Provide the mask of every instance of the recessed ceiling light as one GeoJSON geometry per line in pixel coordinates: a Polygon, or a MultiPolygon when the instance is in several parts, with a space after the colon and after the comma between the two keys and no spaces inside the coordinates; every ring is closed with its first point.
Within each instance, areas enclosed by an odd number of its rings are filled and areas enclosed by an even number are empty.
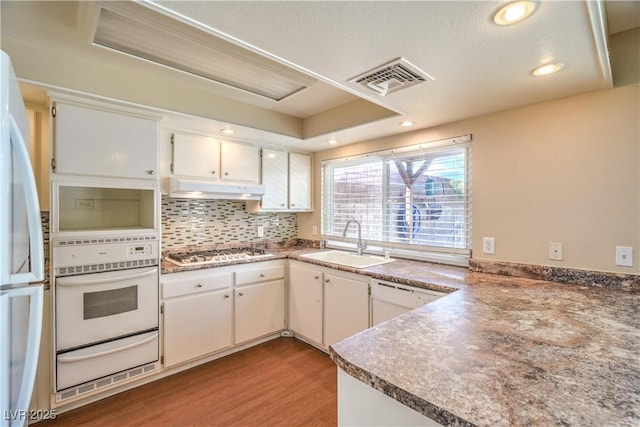
{"type": "Polygon", "coordinates": [[[538,67],[531,71],[531,74],[537,77],[551,74],[556,73],[563,69],[564,65],[560,63],[551,63],[538,67]]]}
{"type": "Polygon", "coordinates": [[[332,138],[327,141],[329,144],[334,145],[338,143],[338,141],[334,138],[332,138]]]}
{"type": "Polygon", "coordinates": [[[499,25],[512,25],[525,19],[533,13],[536,7],[535,2],[523,0],[511,3],[501,8],[494,16],[494,22],[499,25]]]}
{"type": "Polygon", "coordinates": [[[400,126],[405,127],[409,127],[414,125],[415,123],[411,121],[404,121],[400,123],[400,126]]]}
{"type": "Polygon", "coordinates": [[[232,129],[226,128],[225,129],[221,129],[221,132],[224,134],[228,135],[232,135],[236,132],[232,129]]]}

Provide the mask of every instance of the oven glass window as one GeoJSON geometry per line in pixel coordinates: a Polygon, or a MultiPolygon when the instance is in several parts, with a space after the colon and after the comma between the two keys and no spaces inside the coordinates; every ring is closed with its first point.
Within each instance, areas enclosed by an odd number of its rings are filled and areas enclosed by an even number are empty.
{"type": "Polygon", "coordinates": [[[138,289],[137,285],[128,287],[105,291],[84,293],[84,320],[104,317],[137,310],[138,308],[138,289]]]}

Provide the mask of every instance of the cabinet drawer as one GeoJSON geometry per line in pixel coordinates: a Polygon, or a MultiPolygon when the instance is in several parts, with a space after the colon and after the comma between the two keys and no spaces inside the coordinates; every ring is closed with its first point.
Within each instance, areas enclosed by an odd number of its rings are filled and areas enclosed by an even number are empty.
{"type": "Polygon", "coordinates": [[[229,287],[232,285],[232,276],[230,272],[228,273],[209,275],[203,275],[199,277],[186,278],[183,280],[173,280],[163,281],[162,286],[162,298],[164,299],[219,289],[229,287]]]}
{"type": "Polygon", "coordinates": [[[254,268],[246,270],[236,271],[235,281],[236,279],[236,285],[240,285],[257,282],[276,279],[283,278],[285,274],[284,269],[284,265],[273,266],[260,268],[254,268]]]}

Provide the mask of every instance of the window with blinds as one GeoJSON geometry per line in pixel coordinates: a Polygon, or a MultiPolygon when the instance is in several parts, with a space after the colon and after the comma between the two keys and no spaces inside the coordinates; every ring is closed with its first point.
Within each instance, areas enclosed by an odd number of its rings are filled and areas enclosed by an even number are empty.
{"type": "Polygon", "coordinates": [[[362,224],[362,236],[370,247],[399,248],[417,252],[432,251],[468,257],[470,250],[470,167],[469,144],[471,135],[443,141],[347,158],[329,160],[323,163],[323,185],[322,232],[326,239],[340,241],[352,241],[357,235],[357,227],[350,226],[346,239],[342,239],[343,231],[348,220],[355,219],[362,224]]]}

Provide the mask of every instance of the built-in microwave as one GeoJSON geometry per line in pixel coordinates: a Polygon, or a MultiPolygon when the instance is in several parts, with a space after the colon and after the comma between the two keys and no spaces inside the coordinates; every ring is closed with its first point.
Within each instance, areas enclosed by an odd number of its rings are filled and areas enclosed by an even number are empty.
{"type": "Polygon", "coordinates": [[[134,230],[146,232],[159,230],[159,188],[158,183],[140,180],[128,180],[82,177],[63,177],[57,176],[52,183],[52,218],[51,233],[80,232],[84,233],[99,231],[106,231],[112,234],[121,230],[134,230]]]}

